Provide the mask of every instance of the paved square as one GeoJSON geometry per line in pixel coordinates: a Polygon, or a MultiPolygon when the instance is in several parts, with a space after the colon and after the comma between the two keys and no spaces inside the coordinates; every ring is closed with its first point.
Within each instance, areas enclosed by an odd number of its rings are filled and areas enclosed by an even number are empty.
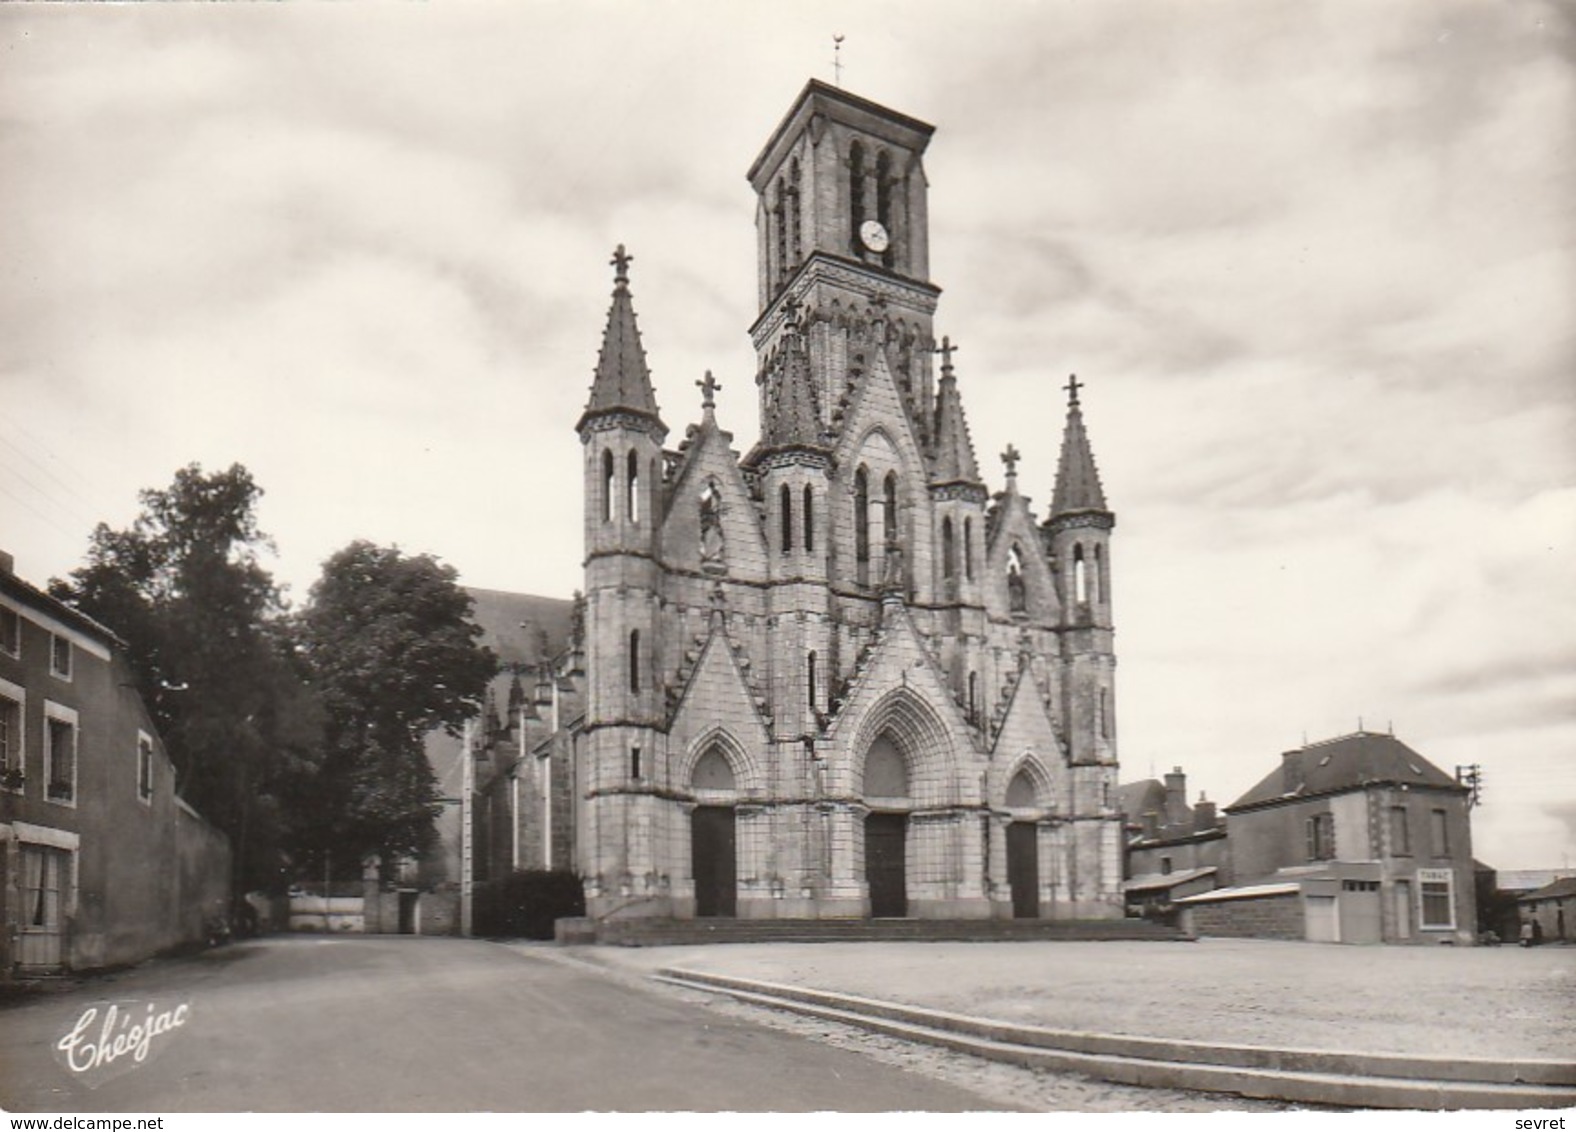
{"type": "Polygon", "coordinates": [[[1576,1060],[1576,948],[1351,947],[1283,941],[1207,939],[1191,943],[1114,942],[781,944],[588,950],[582,953],[618,966],[644,970],[673,966],[849,993],[1002,1020],[1089,1031],[1353,1052],[1576,1060]]]}

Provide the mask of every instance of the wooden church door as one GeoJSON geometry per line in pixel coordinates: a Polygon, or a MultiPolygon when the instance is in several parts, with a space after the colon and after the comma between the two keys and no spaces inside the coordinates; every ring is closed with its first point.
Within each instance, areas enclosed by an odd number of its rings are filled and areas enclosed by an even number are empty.
{"type": "Polygon", "coordinates": [[[906,837],[907,815],[900,813],[875,813],[868,816],[865,823],[865,855],[866,877],[869,887],[872,918],[899,918],[907,915],[906,883],[906,837]]]}
{"type": "Polygon", "coordinates": [[[1037,827],[1034,822],[1018,821],[1009,824],[1007,831],[1007,863],[1014,918],[1034,919],[1039,917],[1039,884],[1037,838],[1037,827]]]}
{"type": "Polygon", "coordinates": [[[733,917],[736,913],[736,845],[734,808],[725,806],[697,806],[692,815],[692,858],[697,917],[733,917]]]}

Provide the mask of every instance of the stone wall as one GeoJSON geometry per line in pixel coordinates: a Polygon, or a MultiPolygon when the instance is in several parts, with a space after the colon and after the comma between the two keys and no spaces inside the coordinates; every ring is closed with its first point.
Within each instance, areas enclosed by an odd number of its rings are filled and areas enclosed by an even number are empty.
{"type": "Polygon", "coordinates": [[[1183,912],[1182,925],[1184,930],[1200,936],[1302,940],[1306,932],[1301,893],[1287,893],[1258,897],[1249,897],[1188,905],[1183,912]]]}

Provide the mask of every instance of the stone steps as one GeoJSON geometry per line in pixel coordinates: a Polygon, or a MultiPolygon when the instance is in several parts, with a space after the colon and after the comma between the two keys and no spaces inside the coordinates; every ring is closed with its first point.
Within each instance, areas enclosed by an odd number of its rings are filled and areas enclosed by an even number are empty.
{"type": "Polygon", "coordinates": [[[1070,1031],[1007,1023],[831,992],[670,968],[656,972],[659,980],[693,989],[724,993],[743,1001],[843,1023],[895,1037],[932,1044],[994,1060],[1142,1086],[1189,1089],[1300,1103],[1362,1108],[1421,1109],[1561,1109],[1576,1104],[1576,1064],[1552,1061],[1420,1056],[1277,1048],[1070,1031]]]}
{"type": "Polygon", "coordinates": [[[877,941],[1144,940],[1172,941],[1189,938],[1175,928],[1136,919],[1081,920],[803,919],[740,919],[709,918],[688,920],[650,919],[607,920],[594,926],[597,943],[625,946],[660,946],[731,943],[877,941]]]}

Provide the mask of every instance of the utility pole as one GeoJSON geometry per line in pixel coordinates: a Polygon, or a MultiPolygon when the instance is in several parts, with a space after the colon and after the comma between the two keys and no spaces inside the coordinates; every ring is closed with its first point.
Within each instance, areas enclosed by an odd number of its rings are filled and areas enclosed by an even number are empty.
{"type": "Polygon", "coordinates": [[[468,937],[472,935],[473,896],[473,839],[472,835],[473,781],[474,773],[472,749],[472,721],[467,721],[464,728],[462,742],[461,836],[460,919],[461,936],[468,937]]]}
{"type": "Polygon", "coordinates": [[[1482,799],[1482,772],[1480,764],[1456,765],[1455,774],[1457,782],[1468,788],[1469,792],[1467,801],[1469,810],[1480,804],[1482,799]]]}

